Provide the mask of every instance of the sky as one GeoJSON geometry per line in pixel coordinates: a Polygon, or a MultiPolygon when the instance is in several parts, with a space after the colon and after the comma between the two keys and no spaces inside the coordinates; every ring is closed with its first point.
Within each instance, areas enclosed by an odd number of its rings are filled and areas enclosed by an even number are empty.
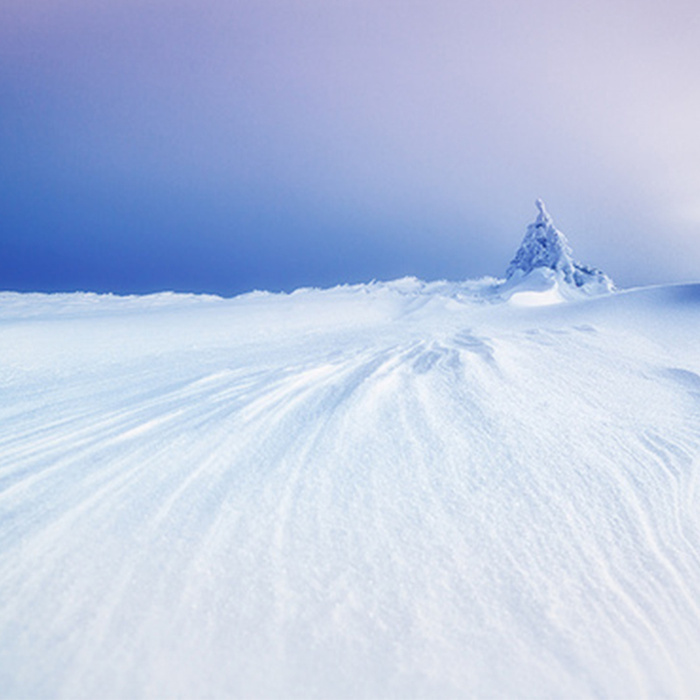
{"type": "Polygon", "coordinates": [[[231,295],[255,289],[284,290],[414,276],[429,280],[501,276],[536,213],[534,199],[541,197],[581,261],[604,269],[621,286],[700,280],[700,11],[697,0],[488,0],[191,0],[0,0],[0,289],[23,291],[87,291],[141,293],[168,289],[231,295]]]}

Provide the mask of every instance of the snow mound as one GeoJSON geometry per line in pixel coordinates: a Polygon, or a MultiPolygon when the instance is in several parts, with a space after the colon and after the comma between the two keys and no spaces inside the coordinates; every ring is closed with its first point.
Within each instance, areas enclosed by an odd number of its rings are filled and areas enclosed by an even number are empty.
{"type": "Polygon", "coordinates": [[[542,200],[535,201],[539,211],[536,221],[529,225],[522,243],[506,272],[507,281],[502,290],[504,297],[513,299],[514,295],[522,293],[547,293],[541,304],[609,293],[614,291],[614,284],[611,278],[599,269],[588,266],[574,260],[572,250],[564,234],[557,229],[542,200]]]}

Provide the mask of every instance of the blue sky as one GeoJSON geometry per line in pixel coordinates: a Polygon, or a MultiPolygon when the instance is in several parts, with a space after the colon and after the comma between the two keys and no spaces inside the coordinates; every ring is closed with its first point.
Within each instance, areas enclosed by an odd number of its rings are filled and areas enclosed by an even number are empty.
{"type": "Polygon", "coordinates": [[[270,0],[185,2],[181,0],[4,0],[0,13],[0,283],[1,289],[139,292],[170,289],[234,294],[256,288],[279,289],[415,275],[428,279],[501,275],[536,212],[533,199],[541,196],[581,260],[605,269],[621,286],[700,279],[700,11],[694,2],[458,1],[270,0]]]}

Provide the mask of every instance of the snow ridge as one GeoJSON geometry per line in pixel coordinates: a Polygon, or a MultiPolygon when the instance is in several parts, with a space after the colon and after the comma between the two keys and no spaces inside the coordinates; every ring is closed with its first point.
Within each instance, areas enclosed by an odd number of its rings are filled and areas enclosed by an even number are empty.
{"type": "Polygon", "coordinates": [[[529,225],[521,245],[506,272],[507,281],[517,282],[535,273],[548,278],[565,290],[575,289],[588,295],[608,293],[614,290],[614,284],[611,278],[599,269],[585,265],[574,260],[572,250],[565,235],[557,229],[542,200],[537,198],[538,215],[536,220],[529,225]]]}

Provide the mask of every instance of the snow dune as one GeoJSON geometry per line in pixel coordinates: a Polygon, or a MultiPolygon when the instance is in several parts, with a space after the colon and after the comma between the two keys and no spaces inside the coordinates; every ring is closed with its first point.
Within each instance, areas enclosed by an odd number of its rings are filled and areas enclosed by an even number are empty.
{"type": "Polygon", "coordinates": [[[644,289],[549,306],[524,306],[495,299],[492,284],[427,284],[412,280],[282,295],[253,294],[233,299],[170,295],[125,298],[88,295],[0,295],[0,696],[4,698],[411,697],[688,697],[700,695],[700,284],[644,289]]]}

